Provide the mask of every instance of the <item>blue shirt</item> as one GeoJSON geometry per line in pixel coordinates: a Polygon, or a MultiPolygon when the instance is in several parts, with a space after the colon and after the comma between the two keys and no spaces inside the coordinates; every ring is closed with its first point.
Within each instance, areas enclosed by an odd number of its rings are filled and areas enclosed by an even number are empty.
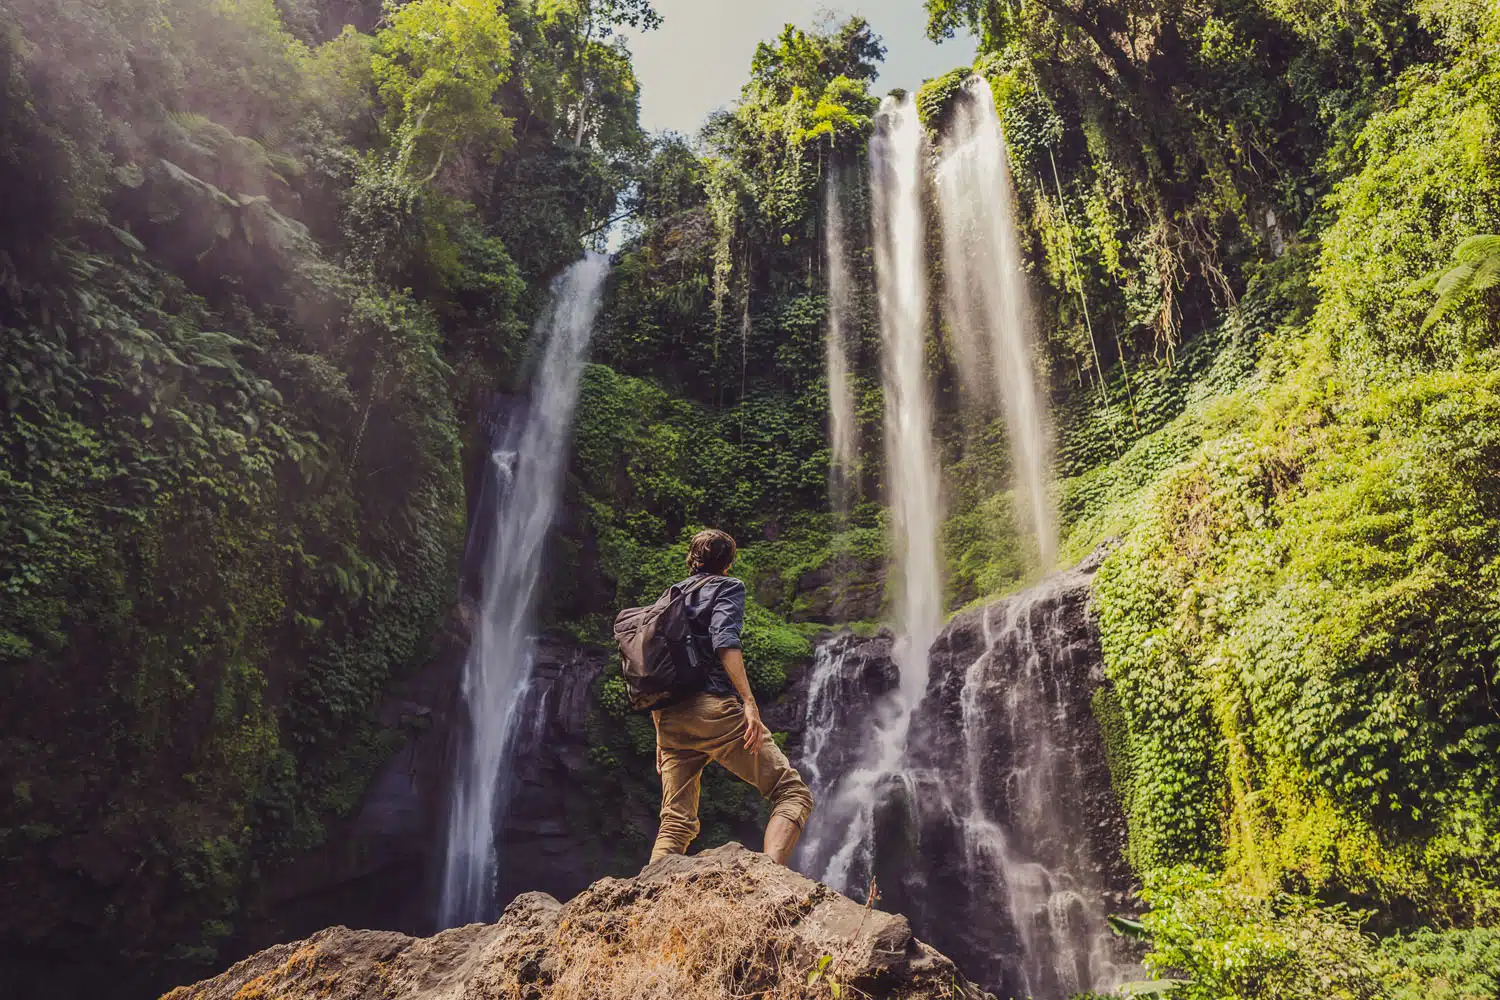
{"type": "MultiPolygon", "coordinates": [[[[741,635],[744,621],[746,590],[744,582],[733,577],[712,576],[685,599],[685,606],[700,660],[705,666],[705,692],[738,696],[718,656],[720,650],[741,648],[741,635]]],[[[705,574],[696,574],[681,582],[685,585],[692,583],[705,574]]]]}

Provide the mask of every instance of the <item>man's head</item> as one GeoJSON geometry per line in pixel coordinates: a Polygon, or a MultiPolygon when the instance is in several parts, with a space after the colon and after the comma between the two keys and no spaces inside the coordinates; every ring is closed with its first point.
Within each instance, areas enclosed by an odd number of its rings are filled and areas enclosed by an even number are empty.
{"type": "Polygon", "coordinates": [[[696,534],[690,542],[686,561],[689,574],[706,573],[716,575],[726,574],[735,560],[737,549],[734,539],[727,533],[717,529],[706,529],[696,534]]]}

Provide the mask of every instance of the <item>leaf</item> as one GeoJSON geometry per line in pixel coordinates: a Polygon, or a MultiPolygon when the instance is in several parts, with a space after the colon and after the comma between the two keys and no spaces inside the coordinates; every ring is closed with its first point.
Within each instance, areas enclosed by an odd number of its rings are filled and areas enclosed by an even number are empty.
{"type": "Polygon", "coordinates": [[[1189,980],[1165,978],[1161,979],[1129,982],[1117,986],[1116,991],[1122,997],[1157,996],[1165,994],[1181,986],[1188,984],[1189,980]]]}
{"type": "Polygon", "coordinates": [[[1108,925],[1115,934],[1119,936],[1137,940],[1151,940],[1151,935],[1142,922],[1138,920],[1109,913],[1106,918],[1108,925]]]}
{"type": "Polygon", "coordinates": [[[127,230],[109,224],[109,228],[120,242],[128,248],[137,252],[145,252],[146,248],[139,239],[127,230]]]}
{"type": "Polygon", "coordinates": [[[1485,259],[1500,256],[1500,235],[1492,234],[1481,234],[1468,237],[1458,245],[1452,257],[1456,263],[1476,264],[1485,259]]]}
{"type": "Polygon", "coordinates": [[[1466,238],[1453,253],[1453,266],[1445,270],[1439,269],[1407,285],[1408,294],[1431,291],[1439,297],[1425,317],[1422,327],[1423,333],[1472,295],[1491,289],[1500,283],[1500,235],[1482,234],[1466,238]]]}
{"type": "Polygon", "coordinates": [[[112,172],[118,182],[123,186],[130,189],[137,189],[145,182],[145,175],[141,167],[134,163],[129,163],[115,168],[112,172]]]}

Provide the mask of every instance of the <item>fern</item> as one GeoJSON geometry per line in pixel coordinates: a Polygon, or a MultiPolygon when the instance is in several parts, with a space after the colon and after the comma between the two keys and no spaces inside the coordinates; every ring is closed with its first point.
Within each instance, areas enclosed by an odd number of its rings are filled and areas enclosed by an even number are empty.
{"type": "Polygon", "coordinates": [[[1439,297],[1427,314],[1422,328],[1424,332],[1468,299],[1500,284],[1500,235],[1484,234],[1467,237],[1455,250],[1451,267],[1437,270],[1413,283],[1408,290],[1415,292],[1432,291],[1439,297]]]}

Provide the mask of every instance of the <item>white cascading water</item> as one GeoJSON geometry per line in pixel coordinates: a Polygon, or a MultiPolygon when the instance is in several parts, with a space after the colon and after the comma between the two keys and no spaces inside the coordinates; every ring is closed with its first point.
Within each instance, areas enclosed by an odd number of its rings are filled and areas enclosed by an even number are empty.
{"type": "Polygon", "coordinates": [[[855,408],[847,339],[849,326],[850,290],[849,271],[845,245],[841,172],[836,170],[829,177],[825,189],[825,248],[827,260],[827,308],[826,361],[829,401],[829,433],[832,450],[830,474],[830,490],[836,513],[846,514],[857,485],[857,443],[855,423],[855,408]]]}
{"type": "Polygon", "coordinates": [[[967,866],[980,879],[994,872],[993,892],[1005,902],[1019,946],[1020,967],[1008,970],[1020,987],[1016,995],[1058,999],[1085,992],[1106,992],[1127,979],[1139,977],[1141,970],[1122,955],[1109,929],[1100,889],[1086,861],[1087,827],[1071,795],[1086,784],[1076,739],[1071,739],[1069,716],[1080,708],[1069,703],[1069,640],[1057,595],[1072,583],[1067,574],[1053,577],[1024,593],[982,609],[983,648],[965,672],[960,698],[966,786],[962,799],[951,804],[963,832],[967,866]]]}
{"type": "Polygon", "coordinates": [[[997,398],[1006,423],[1012,452],[1017,507],[1029,523],[1044,568],[1052,567],[1056,553],[1056,529],[1048,492],[1050,461],[1046,399],[1040,388],[1035,367],[1029,296],[1013,211],[1013,191],[1005,143],[990,87],[983,78],[969,80],[956,102],[944,139],[945,152],[937,171],[938,204],[942,223],[946,285],[944,308],[952,333],[960,379],[972,395],[997,398]]]}
{"type": "Polygon", "coordinates": [[[480,608],[464,669],[462,693],[467,716],[466,745],[461,748],[452,788],[439,916],[443,928],[493,917],[496,867],[496,826],[506,801],[505,766],[532,667],[533,617],[545,543],[556,513],[585,357],[609,268],[608,256],[590,253],[554,280],[547,308],[536,327],[546,346],[520,426],[495,444],[491,457],[493,485],[483,501],[493,505],[475,516],[493,518],[484,565],[480,608]]]}
{"type": "Polygon", "coordinates": [[[927,380],[927,275],[923,199],[924,132],[911,94],[898,102],[886,98],[879,129],[870,142],[875,260],[883,353],[883,381],[887,488],[893,521],[893,571],[897,581],[895,658],[901,673],[899,700],[904,721],[890,729],[883,744],[882,765],[887,771],[898,763],[904,746],[904,722],[925,693],[928,678],[927,653],[944,620],[937,533],[941,519],[939,479],[933,436],[933,412],[927,380]]]}
{"type": "Polygon", "coordinates": [[[875,709],[870,737],[858,755],[858,763],[838,780],[809,825],[801,858],[829,884],[848,891],[869,872],[875,807],[880,787],[899,773],[912,714],[925,693],[928,680],[928,651],[942,624],[943,612],[937,536],[941,513],[933,433],[933,411],[926,377],[927,278],[923,196],[924,132],[912,97],[885,99],[869,146],[874,252],[883,355],[882,375],[885,404],[886,491],[892,514],[892,579],[896,582],[894,659],[899,671],[898,688],[875,709]]]}

